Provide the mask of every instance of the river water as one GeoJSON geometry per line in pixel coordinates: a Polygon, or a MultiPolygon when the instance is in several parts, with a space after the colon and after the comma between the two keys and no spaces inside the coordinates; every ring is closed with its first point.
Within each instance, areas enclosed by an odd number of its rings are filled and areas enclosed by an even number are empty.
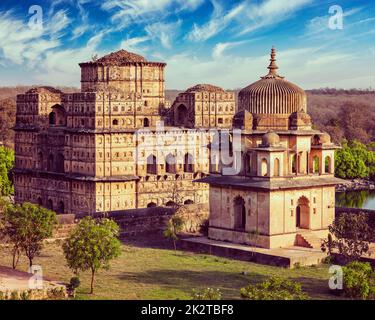
{"type": "Polygon", "coordinates": [[[347,207],[364,209],[375,210],[375,190],[367,190],[363,191],[359,191],[337,192],[336,195],[336,207],[347,207]]]}

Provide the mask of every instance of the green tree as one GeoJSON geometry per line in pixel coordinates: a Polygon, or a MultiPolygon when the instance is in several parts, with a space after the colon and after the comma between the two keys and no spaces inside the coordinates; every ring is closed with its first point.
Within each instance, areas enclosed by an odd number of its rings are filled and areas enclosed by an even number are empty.
{"type": "Polygon", "coordinates": [[[13,169],[14,165],[14,151],[11,149],[1,146],[0,147],[0,196],[8,196],[13,194],[13,187],[11,171],[13,169]]]}
{"type": "Polygon", "coordinates": [[[345,296],[350,298],[357,299],[375,299],[375,274],[371,267],[370,263],[365,263],[354,261],[343,267],[343,292],[345,296]]]}
{"type": "Polygon", "coordinates": [[[4,215],[4,233],[9,242],[13,245],[12,251],[13,255],[13,268],[16,267],[20,251],[24,251],[29,261],[29,265],[32,266],[32,262],[35,256],[39,254],[43,246],[43,241],[52,236],[54,227],[57,223],[56,214],[54,212],[33,204],[26,202],[20,205],[11,205],[6,208],[4,215]]]}
{"type": "Polygon", "coordinates": [[[335,172],[338,177],[345,179],[368,178],[370,174],[370,168],[375,165],[375,155],[373,151],[367,149],[365,145],[357,141],[351,141],[353,142],[343,144],[343,148],[337,151],[335,157],[335,172]]]}
{"type": "Polygon", "coordinates": [[[172,239],[174,247],[174,250],[177,250],[176,243],[176,242],[179,238],[178,237],[178,233],[182,231],[184,225],[184,221],[181,216],[177,215],[173,215],[168,221],[166,228],[163,233],[166,238],[172,239]]]}
{"type": "Polygon", "coordinates": [[[327,239],[322,243],[322,250],[327,251],[329,255],[333,254],[334,250],[337,250],[344,260],[344,262],[350,262],[359,259],[364,254],[368,252],[370,242],[374,241],[375,237],[375,231],[368,225],[368,216],[364,213],[343,213],[334,220],[333,224],[329,226],[329,231],[330,233],[327,239]]]}
{"type": "Polygon", "coordinates": [[[241,288],[240,292],[242,299],[255,300],[306,300],[310,297],[302,291],[301,283],[291,281],[291,280],[278,277],[271,277],[262,283],[255,285],[250,284],[247,287],[241,288]]]}
{"type": "Polygon", "coordinates": [[[76,274],[80,271],[91,270],[91,287],[90,294],[94,293],[94,284],[96,272],[101,269],[109,269],[109,262],[121,254],[121,243],[118,239],[119,231],[119,226],[114,221],[107,219],[96,220],[91,217],[84,217],[63,244],[63,249],[68,265],[76,274]]]}

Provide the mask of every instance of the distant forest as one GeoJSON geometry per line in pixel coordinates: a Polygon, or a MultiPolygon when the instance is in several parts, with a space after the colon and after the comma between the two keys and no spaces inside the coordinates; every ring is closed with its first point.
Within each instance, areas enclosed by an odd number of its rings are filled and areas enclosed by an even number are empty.
{"type": "MultiPolygon", "coordinates": [[[[354,89],[348,90],[325,88],[307,91],[308,99],[308,112],[311,116],[313,120],[315,128],[329,133],[336,143],[340,143],[344,140],[357,140],[366,144],[375,140],[375,91],[371,89],[363,90],[354,89]]],[[[18,86],[14,87],[0,87],[0,143],[13,148],[14,133],[11,129],[15,122],[15,103],[16,95],[24,92],[31,88],[30,86],[18,86]]],[[[181,91],[179,90],[166,90],[166,98],[172,102],[181,91]]],[[[69,87],[57,87],[64,92],[78,92],[79,88],[69,87]]],[[[233,90],[237,93],[240,90],[233,90]]]]}

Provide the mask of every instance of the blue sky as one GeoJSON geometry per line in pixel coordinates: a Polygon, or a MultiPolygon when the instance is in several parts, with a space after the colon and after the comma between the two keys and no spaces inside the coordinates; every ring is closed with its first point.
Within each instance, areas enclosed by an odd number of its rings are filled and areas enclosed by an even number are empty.
{"type": "Polygon", "coordinates": [[[183,89],[198,83],[211,83],[230,89],[244,87],[266,73],[270,49],[274,44],[278,53],[277,57],[281,75],[307,89],[324,87],[349,88],[375,88],[375,1],[351,0],[318,1],[310,0],[238,0],[234,1],[216,0],[52,0],[14,1],[0,0],[0,85],[37,84],[79,86],[80,76],[79,62],[91,60],[93,55],[103,55],[121,48],[144,55],[148,60],[166,62],[166,86],[170,89],[183,89]],[[337,4],[344,10],[343,29],[333,30],[329,28],[330,8],[337,4]],[[28,13],[31,5],[38,5],[43,9],[42,28],[30,28],[29,22],[33,15],[28,13]]]}

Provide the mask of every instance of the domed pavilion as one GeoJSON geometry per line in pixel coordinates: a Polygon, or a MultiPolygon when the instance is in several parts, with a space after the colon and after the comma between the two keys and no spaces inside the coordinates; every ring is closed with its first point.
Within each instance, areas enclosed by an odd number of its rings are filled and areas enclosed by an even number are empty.
{"type": "MultiPolygon", "coordinates": [[[[211,171],[211,175],[199,180],[210,184],[210,218],[209,239],[259,246],[265,248],[289,247],[295,245],[319,249],[321,241],[328,233],[328,227],[334,219],[335,195],[335,185],[341,181],[334,177],[334,152],[337,147],[332,143],[328,134],[312,129],[311,117],[307,113],[307,97],[305,91],[278,74],[276,60],[276,50],[272,48],[268,74],[241,90],[238,97],[238,110],[234,117],[230,140],[231,162],[223,157],[211,166],[216,169],[211,171]],[[258,234],[256,241],[248,234],[258,234]]],[[[213,147],[210,152],[217,154],[213,147]]]]}

